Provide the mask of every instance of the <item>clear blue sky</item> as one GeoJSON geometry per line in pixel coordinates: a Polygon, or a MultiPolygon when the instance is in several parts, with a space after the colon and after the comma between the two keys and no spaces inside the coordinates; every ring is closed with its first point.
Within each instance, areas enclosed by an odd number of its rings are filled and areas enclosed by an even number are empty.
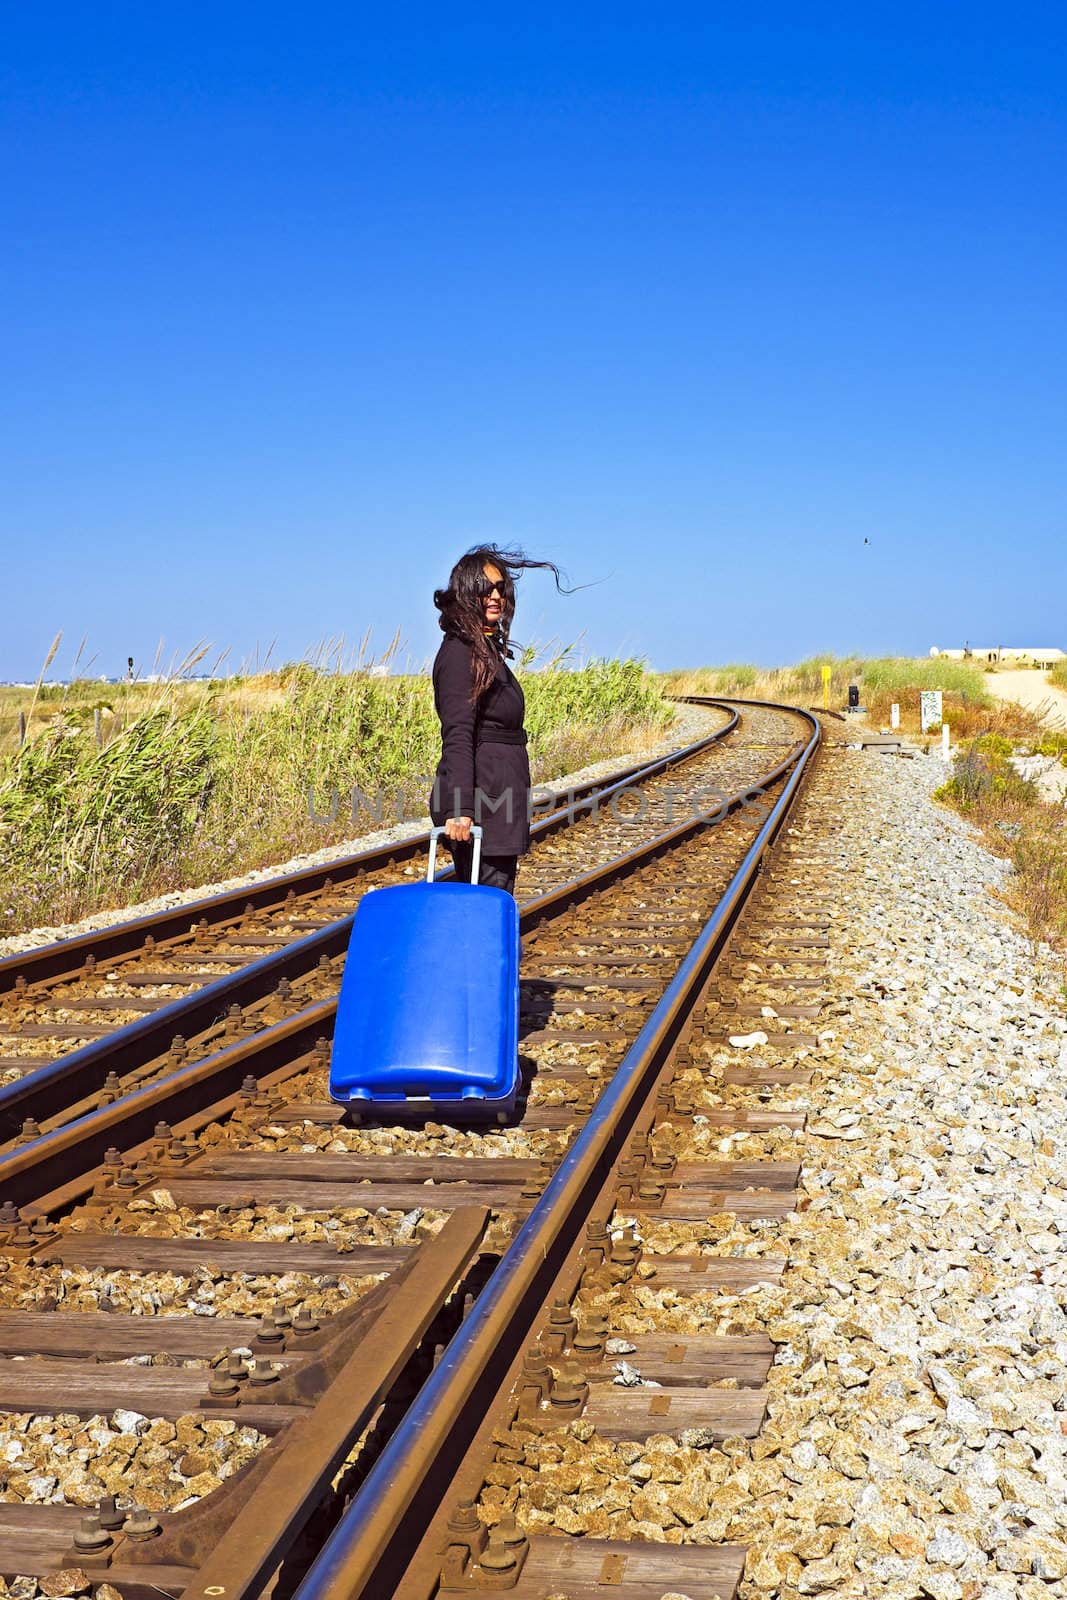
{"type": "Polygon", "coordinates": [[[275,639],[275,660],[341,632],[383,645],[398,625],[413,659],[426,659],[438,640],[430,596],[458,553],[481,536],[519,542],[595,586],[560,600],[541,576],[524,580],[515,637],[583,636],[589,651],[645,653],[658,667],[743,658],[769,663],[823,648],[910,652],[970,641],[1067,644],[1067,231],[1067,14],[1061,5],[605,5],[423,6],[138,3],[7,6],[0,63],[4,332],[0,469],[5,591],[0,677],[32,675],[61,627],[63,669],[83,633],[104,672],[209,638],[240,660],[275,639]]]}

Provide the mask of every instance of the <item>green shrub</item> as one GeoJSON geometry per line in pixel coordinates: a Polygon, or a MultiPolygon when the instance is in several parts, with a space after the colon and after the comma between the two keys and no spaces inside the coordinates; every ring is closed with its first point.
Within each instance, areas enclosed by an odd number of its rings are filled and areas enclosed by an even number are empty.
{"type": "Polygon", "coordinates": [[[1067,938],[1067,850],[1064,843],[1062,807],[1058,816],[1049,807],[1029,825],[1020,829],[1011,851],[1014,876],[1011,891],[1012,902],[1026,916],[1034,935],[1051,941],[1067,938]]]}
{"type": "Polygon", "coordinates": [[[989,703],[982,666],[970,661],[957,661],[939,657],[920,658],[875,658],[862,662],[862,682],[864,690],[872,693],[909,690],[940,690],[959,695],[977,704],[989,703]]]}
{"type": "Polygon", "coordinates": [[[1033,753],[1045,756],[1057,757],[1062,763],[1067,764],[1067,733],[1055,731],[1044,731],[1036,742],[1031,745],[1033,753]]]}
{"type": "Polygon", "coordinates": [[[1031,806],[1037,801],[1037,793],[1033,783],[1021,777],[1010,763],[1013,747],[1009,740],[998,734],[982,735],[960,746],[954,761],[952,774],[948,782],[937,790],[934,797],[952,804],[965,813],[1009,807],[1014,808],[1031,806]]]}

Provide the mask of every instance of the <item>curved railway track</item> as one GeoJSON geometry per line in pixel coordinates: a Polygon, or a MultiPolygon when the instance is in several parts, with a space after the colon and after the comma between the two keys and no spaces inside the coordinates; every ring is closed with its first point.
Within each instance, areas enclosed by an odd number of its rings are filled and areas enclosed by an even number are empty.
{"type": "MultiPolygon", "coordinates": [[[[36,999],[61,992],[63,984],[91,976],[97,984],[110,972],[115,978],[139,971],[142,966],[188,946],[223,943],[231,933],[297,937],[291,926],[313,910],[315,926],[332,910],[338,917],[352,910],[366,886],[396,879],[410,863],[425,855],[429,836],[423,831],[402,839],[153,912],[77,936],[0,958],[0,996],[33,994],[36,999]],[[393,879],[369,875],[393,872],[393,879]],[[215,941],[205,938],[213,930],[215,941]]],[[[653,760],[625,765],[606,775],[563,790],[545,784],[536,791],[534,838],[544,837],[564,827],[597,799],[602,807],[618,785],[636,785],[667,774],[672,768],[710,750],[739,727],[740,717],[734,709],[709,702],[709,709],[722,713],[722,724],[694,743],[653,760]]],[[[250,960],[246,939],[242,962],[250,960]]]]}
{"type": "MultiPolygon", "coordinates": [[[[522,1049],[527,1085],[513,1124],[489,1132],[356,1126],[325,1098],[328,1043],[351,912],[293,941],[292,904],[274,904],[287,945],[266,961],[300,960],[240,1010],[151,1055],[126,1026],[2,1090],[41,1115],[0,1152],[0,1252],[9,1262],[0,1296],[0,1409],[25,1420],[26,1462],[13,1458],[20,1487],[34,1478],[31,1440],[47,1436],[61,1463],[76,1462],[45,1494],[0,1500],[0,1573],[38,1576],[73,1566],[130,1596],[245,1597],[294,1587],[308,1600],[510,1587],[519,1595],[585,1594],[548,1571],[571,1540],[530,1541],[505,1518],[487,1542],[472,1504],[514,1459],[514,1434],[592,1417],[594,1428],[622,1426],[602,1383],[609,1328],[595,1296],[634,1279],[642,1249],[617,1221],[684,1220],[716,1208],[758,1218],[791,1206],[796,1162],[679,1161],[657,1135],[664,1116],[693,1120],[686,1053],[773,1007],[785,1039],[803,1040],[823,937],[817,925],[790,919],[755,961],[764,998],[709,1002],[708,986],[817,748],[816,719],[790,709],[745,705],[739,734],[689,756],[680,772],[642,773],[643,817],[546,827],[523,879],[522,1049]],[[115,1080],[93,1083],[110,1050],[115,1080]]],[[[767,1340],[757,1348],[701,1351],[697,1377],[767,1371],[767,1340]]],[[[702,1126],[724,1130],[781,1126],[780,1113],[729,1106],[702,1112],[702,1126]]],[[[716,1426],[756,1426],[760,1402],[739,1389],[716,1426]]],[[[215,956],[246,929],[231,907],[210,928],[215,956]]],[[[675,1281],[713,1283],[723,1269],[671,1259],[675,1281]]],[[[652,1340],[643,1369],[676,1363],[663,1388],[691,1369],[652,1340]]],[[[47,974],[49,1001],[70,1000],[71,966],[47,974]]],[[[186,933],[180,947],[207,967],[220,967],[186,933]]],[[[353,869],[357,895],[386,862],[353,869]]],[[[722,1281],[760,1281],[742,1262],[722,1281]]],[[[714,1567],[721,1592],[736,1552],[714,1567]]]]}
{"type": "MultiPolygon", "coordinates": [[[[406,839],[145,916],[0,960],[0,1138],[14,1136],[28,1117],[32,1125],[90,1090],[115,1097],[126,1074],[161,1056],[175,1041],[206,1043],[226,1024],[232,1033],[238,1013],[274,997],[285,1002],[287,984],[305,982],[314,966],[344,949],[351,915],[365,890],[416,874],[429,837],[421,832],[406,839]]],[[[717,746],[738,727],[738,713],[724,710],[722,725],[697,742],[648,764],[624,767],[604,778],[548,797],[533,828],[535,859],[542,875],[590,847],[586,836],[595,832],[602,856],[609,857],[622,829],[616,811],[630,792],[647,796],[651,811],[673,788],[676,768],[686,772],[691,787],[714,761],[717,746]],[[560,851],[559,838],[571,827],[577,830],[568,848],[560,851]]]]}
{"type": "MultiPolygon", "coordinates": [[[[172,910],[0,962],[8,992],[0,997],[0,1063],[8,1080],[0,1086],[0,1142],[33,1137],[59,1119],[81,1114],[187,1059],[291,1015],[335,989],[356,904],[365,890],[418,873],[427,838],[418,837],[254,886],[258,899],[245,905],[246,890],[182,907],[180,927],[172,910]]],[[[712,736],[643,768],[629,768],[570,798],[535,825],[535,848],[523,863],[518,893],[532,899],[568,881],[575,871],[613,860],[699,806],[707,808],[713,793],[729,793],[757,778],[764,762],[759,723],[736,735],[737,714],[730,712],[712,736]]]]}

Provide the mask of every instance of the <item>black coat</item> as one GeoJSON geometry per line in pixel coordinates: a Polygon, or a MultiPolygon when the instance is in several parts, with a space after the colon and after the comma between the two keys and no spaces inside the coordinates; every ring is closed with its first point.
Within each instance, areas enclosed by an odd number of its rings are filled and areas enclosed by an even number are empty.
{"type": "Polygon", "coordinates": [[[471,704],[471,646],[455,634],[445,634],[433,666],[434,697],[442,732],[442,751],[430,803],[432,820],[439,825],[451,817],[468,816],[484,828],[483,849],[487,855],[518,855],[528,850],[530,774],[523,720],[525,707],[522,688],[504,659],[500,660],[495,679],[476,707],[471,704]]]}

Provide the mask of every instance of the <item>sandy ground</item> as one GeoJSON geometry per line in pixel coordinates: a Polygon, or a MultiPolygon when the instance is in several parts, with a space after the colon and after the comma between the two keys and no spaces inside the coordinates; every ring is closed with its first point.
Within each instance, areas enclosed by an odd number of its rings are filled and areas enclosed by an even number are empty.
{"type": "Polygon", "coordinates": [[[1047,683],[1047,673],[1030,669],[985,674],[986,690],[997,699],[1015,701],[1043,715],[1050,726],[1067,728],[1067,692],[1047,683]]]}

